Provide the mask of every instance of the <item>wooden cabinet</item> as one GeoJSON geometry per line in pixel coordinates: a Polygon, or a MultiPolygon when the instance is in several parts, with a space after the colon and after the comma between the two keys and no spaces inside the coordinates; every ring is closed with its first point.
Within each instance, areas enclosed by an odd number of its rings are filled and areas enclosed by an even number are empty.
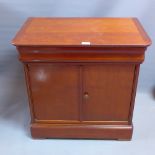
{"type": "Polygon", "coordinates": [[[16,46],[19,53],[19,59],[23,62],[24,66],[26,80],[31,114],[31,133],[34,138],[86,138],[109,139],[124,139],[129,140],[132,136],[132,116],[140,63],[143,62],[146,48],[151,42],[149,38],[136,18],[29,18],[13,40],[12,43],[16,46]]]}

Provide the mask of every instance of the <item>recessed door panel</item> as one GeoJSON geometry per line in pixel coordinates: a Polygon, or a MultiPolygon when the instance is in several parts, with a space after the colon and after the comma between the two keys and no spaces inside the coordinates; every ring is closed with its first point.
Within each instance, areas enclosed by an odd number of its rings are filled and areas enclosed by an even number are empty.
{"type": "Polygon", "coordinates": [[[38,120],[79,120],[79,84],[80,86],[79,79],[79,67],[70,65],[46,63],[38,63],[36,64],[30,64],[29,67],[29,80],[30,80],[32,100],[35,117],[38,120]]]}
{"type": "Polygon", "coordinates": [[[103,64],[105,65],[88,65],[83,67],[83,116],[83,120],[88,121],[127,121],[128,119],[130,107],[131,98],[133,82],[135,65],[107,64],[103,64]]]}

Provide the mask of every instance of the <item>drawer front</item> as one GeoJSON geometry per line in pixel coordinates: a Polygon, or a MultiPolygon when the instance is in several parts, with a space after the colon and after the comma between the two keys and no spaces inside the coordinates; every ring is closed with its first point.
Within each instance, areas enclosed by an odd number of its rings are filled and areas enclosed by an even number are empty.
{"type": "Polygon", "coordinates": [[[104,64],[106,65],[95,65],[89,66],[91,65],[84,66],[83,71],[83,121],[127,121],[129,120],[129,116],[131,101],[132,92],[134,77],[135,66],[133,65],[118,64],[114,65],[108,65],[104,64]]]}
{"type": "Polygon", "coordinates": [[[84,47],[18,47],[18,48],[20,55],[19,59],[24,62],[104,62],[121,63],[119,62],[126,63],[141,63],[144,59],[144,48],[140,48],[122,47],[121,48],[117,47],[91,47],[88,46],[84,47]]]}
{"type": "Polygon", "coordinates": [[[64,120],[72,120],[78,121],[79,119],[79,68],[76,66],[70,66],[54,64],[46,63],[35,63],[33,64],[29,64],[28,66],[29,74],[28,72],[29,78],[29,82],[31,93],[33,109],[34,116],[36,120],[44,121],[45,120],[53,120],[60,121],[60,122],[64,120]]]}

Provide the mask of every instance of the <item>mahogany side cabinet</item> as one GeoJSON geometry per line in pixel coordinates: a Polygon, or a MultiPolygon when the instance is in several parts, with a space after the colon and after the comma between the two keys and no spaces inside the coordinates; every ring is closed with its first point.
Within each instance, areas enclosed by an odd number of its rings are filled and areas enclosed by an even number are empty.
{"type": "Polygon", "coordinates": [[[24,68],[31,116],[31,133],[33,138],[80,138],[103,139],[131,140],[133,130],[132,119],[140,64],[144,61],[145,52],[151,41],[139,22],[137,18],[42,18],[38,17],[36,18],[29,18],[25,23],[12,41],[12,44],[15,45],[19,53],[19,59],[24,64],[24,68]]]}

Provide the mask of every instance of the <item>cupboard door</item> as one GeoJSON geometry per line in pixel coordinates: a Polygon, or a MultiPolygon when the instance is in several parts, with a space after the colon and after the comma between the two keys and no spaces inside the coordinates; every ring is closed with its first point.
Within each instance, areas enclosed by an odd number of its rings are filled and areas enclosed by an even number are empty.
{"type": "Polygon", "coordinates": [[[79,68],[76,66],[70,66],[63,64],[38,63],[34,64],[29,64],[29,77],[33,107],[34,111],[35,119],[40,120],[59,120],[59,122],[62,120],[79,120],[79,68]]]}
{"type": "Polygon", "coordinates": [[[106,65],[92,65],[94,66],[89,65],[84,67],[83,70],[83,120],[86,121],[127,121],[129,116],[131,98],[134,75],[134,71],[135,67],[134,65],[108,64],[104,64],[106,65]]]}

